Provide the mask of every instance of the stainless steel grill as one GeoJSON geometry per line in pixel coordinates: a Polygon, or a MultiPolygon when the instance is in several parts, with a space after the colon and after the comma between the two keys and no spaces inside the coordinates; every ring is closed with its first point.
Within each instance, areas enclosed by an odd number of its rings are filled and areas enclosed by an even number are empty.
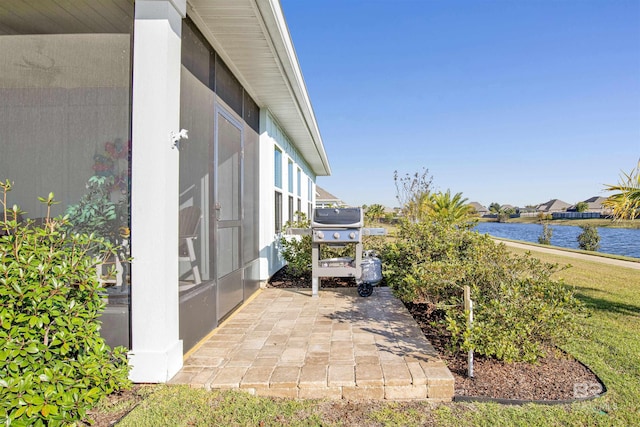
{"type": "Polygon", "coordinates": [[[363,216],[361,208],[315,208],[311,225],[313,242],[332,244],[357,243],[362,241],[362,228],[364,224],[363,216]]]}
{"type": "MultiPolygon", "coordinates": [[[[381,273],[375,282],[371,280],[369,264],[374,262],[380,264],[380,260],[372,256],[367,256],[365,261],[367,273],[367,283],[362,280],[363,273],[363,253],[362,236],[372,234],[381,235],[386,233],[384,229],[365,229],[362,208],[315,208],[311,222],[312,244],[312,296],[318,296],[321,277],[354,277],[359,285],[358,292],[363,296],[369,296],[372,291],[372,286],[381,280],[381,273]],[[325,259],[320,259],[320,248],[322,244],[338,247],[349,245],[355,245],[355,258],[346,257],[325,259]]],[[[380,270],[379,266],[374,273],[380,270]]]]}
{"type": "Polygon", "coordinates": [[[361,208],[315,208],[311,222],[312,242],[312,296],[317,297],[320,284],[320,277],[354,277],[357,281],[361,275],[362,246],[361,231],[364,224],[363,215],[361,208]],[[345,258],[320,260],[320,244],[327,244],[333,246],[343,246],[347,244],[355,244],[355,259],[345,258]]]}

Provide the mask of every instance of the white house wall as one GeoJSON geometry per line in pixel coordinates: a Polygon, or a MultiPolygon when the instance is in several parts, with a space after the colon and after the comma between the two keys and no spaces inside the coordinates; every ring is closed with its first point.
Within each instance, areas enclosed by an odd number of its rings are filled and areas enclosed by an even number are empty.
{"type": "MultiPolygon", "coordinates": [[[[261,213],[260,228],[260,274],[261,280],[266,280],[287,264],[280,254],[278,241],[281,235],[275,231],[275,194],[276,189],[274,178],[275,171],[274,154],[276,147],[282,151],[282,188],[277,190],[283,193],[282,224],[286,222],[289,217],[288,206],[288,197],[292,194],[297,201],[297,177],[294,175],[294,186],[293,193],[288,192],[288,161],[292,160],[294,173],[300,168],[302,173],[300,197],[302,200],[303,212],[310,202],[313,206],[314,201],[316,176],[270,113],[266,110],[262,110],[260,118],[261,127],[260,138],[260,198],[261,213]],[[308,190],[308,179],[312,181],[311,195],[308,190]]],[[[297,206],[294,202],[294,212],[297,206]]]]}

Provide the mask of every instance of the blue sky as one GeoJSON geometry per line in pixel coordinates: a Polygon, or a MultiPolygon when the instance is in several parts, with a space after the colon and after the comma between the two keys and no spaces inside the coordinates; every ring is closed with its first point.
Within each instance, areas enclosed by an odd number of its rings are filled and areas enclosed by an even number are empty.
{"type": "Polygon", "coordinates": [[[492,202],[522,206],[545,202],[555,197],[571,204],[596,195],[607,195],[602,186],[618,182],[620,171],[631,171],[640,157],[640,0],[536,0],[513,1],[401,0],[324,0],[320,1],[280,0],[285,15],[332,168],[332,176],[318,178],[317,184],[352,205],[380,203],[389,206],[398,206],[393,178],[395,169],[402,175],[429,169],[436,191],[462,192],[467,199],[488,205],[492,202]]]}

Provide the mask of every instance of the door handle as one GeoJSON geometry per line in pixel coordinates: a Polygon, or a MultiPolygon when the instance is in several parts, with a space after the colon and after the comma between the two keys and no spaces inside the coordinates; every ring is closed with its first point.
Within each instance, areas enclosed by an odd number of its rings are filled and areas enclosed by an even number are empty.
{"type": "Polygon", "coordinates": [[[217,201],[214,205],[215,212],[215,216],[216,220],[220,220],[221,208],[222,210],[220,203],[218,202],[217,201]]]}

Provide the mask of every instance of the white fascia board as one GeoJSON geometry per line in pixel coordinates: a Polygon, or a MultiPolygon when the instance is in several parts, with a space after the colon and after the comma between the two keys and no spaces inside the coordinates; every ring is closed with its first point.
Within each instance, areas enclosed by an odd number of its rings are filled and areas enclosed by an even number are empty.
{"type": "Polygon", "coordinates": [[[286,76],[292,87],[295,93],[297,103],[304,120],[310,132],[319,155],[322,159],[325,169],[324,173],[317,173],[324,176],[332,174],[313,109],[292,40],[279,1],[275,0],[256,0],[256,2],[265,22],[266,28],[271,40],[276,49],[280,61],[284,63],[286,76]],[[267,21],[267,18],[271,18],[275,24],[270,25],[271,20],[267,21]]]}
{"type": "MultiPolygon", "coordinates": [[[[247,0],[254,12],[261,32],[264,36],[270,53],[274,56],[279,75],[279,81],[284,81],[288,89],[287,95],[290,99],[291,105],[296,112],[297,117],[289,117],[300,124],[299,130],[303,128],[308,143],[313,149],[300,149],[305,158],[312,156],[317,160],[308,164],[317,164],[313,169],[314,174],[318,176],[327,176],[332,173],[307,90],[288,29],[278,0],[247,0]]],[[[216,37],[214,29],[208,27],[205,21],[198,13],[198,8],[210,3],[214,5],[216,0],[203,0],[194,5],[187,3],[187,10],[190,17],[245,89],[258,104],[260,108],[273,109],[266,96],[257,89],[258,84],[242,72],[241,65],[235,63],[230,56],[236,46],[225,45],[221,40],[216,37]]],[[[287,129],[284,118],[281,119],[283,126],[291,138],[295,136],[291,129],[287,129]]],[[[302,141],[294,139],[294,143],[298,146],[302,141]]]]}

